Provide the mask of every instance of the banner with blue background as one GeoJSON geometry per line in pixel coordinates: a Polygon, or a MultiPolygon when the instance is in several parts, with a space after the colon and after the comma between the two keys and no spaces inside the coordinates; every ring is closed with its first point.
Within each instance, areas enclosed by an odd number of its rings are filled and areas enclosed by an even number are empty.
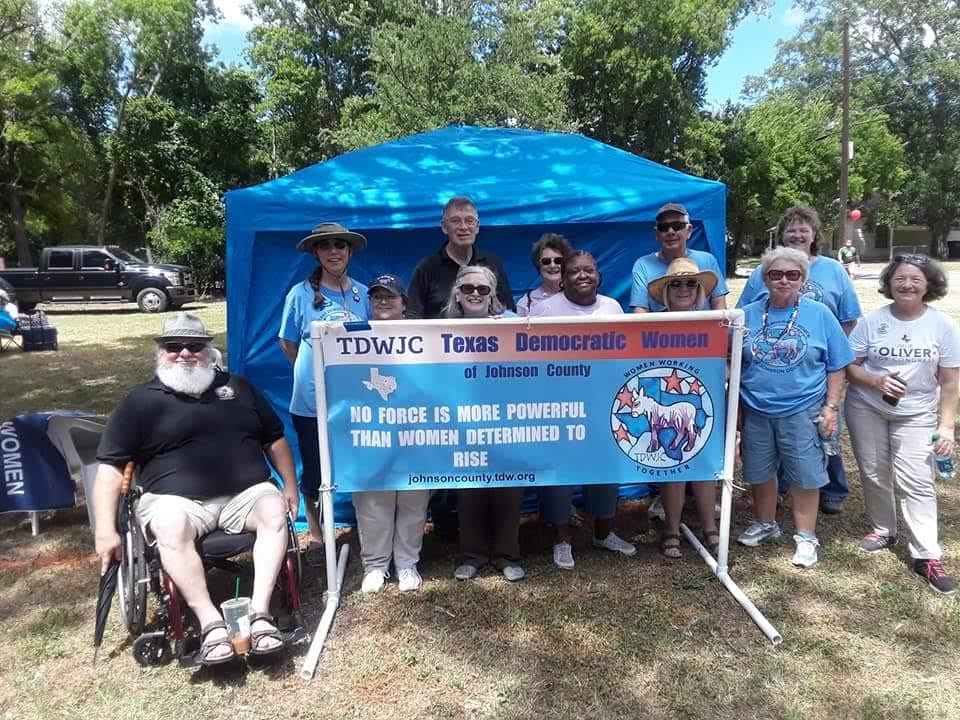
{"type": "Polygon", "coordinates": [[[504,319],[485,321],[399,321],[362,324],[316,323],[313,332],[323,348],[324,376],[317,389],[325,394],[328,412],[327,431],[334,481],[338,491],[470,488],[492,486],[534,486],[715,480],[722,469],[726,404],[725,373],[729,331],[719,318],[685,320],[667,313],[587,318],[504,319]]]}

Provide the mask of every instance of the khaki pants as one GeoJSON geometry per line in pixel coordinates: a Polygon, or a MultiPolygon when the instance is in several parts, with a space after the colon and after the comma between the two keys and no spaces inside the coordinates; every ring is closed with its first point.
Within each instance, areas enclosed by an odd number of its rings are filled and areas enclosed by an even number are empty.
{"type": "Polygon", "coordinates": [[[417,566],[422,546],[427,507],[430,494],[428,490],[356,492],[352,494],[361,546],[361,557],[365,573],[375,569],[387,573],[392,558],[397,571],[417,566]]]}
{"type": "Polygon", "coordinates": [[[885,536],[897,536],[897,503],[910,538],[908,549],[913,559],[941,559],[941,549],[938,543],[937,500],[930,443],[937,424],[937,417],[934,411],[906,417],[897,416],[879,411],[854,395],[848,394],[845,405],[847,423],[853,449],[859,468],[867,512],[875,533],[885,536]]]}

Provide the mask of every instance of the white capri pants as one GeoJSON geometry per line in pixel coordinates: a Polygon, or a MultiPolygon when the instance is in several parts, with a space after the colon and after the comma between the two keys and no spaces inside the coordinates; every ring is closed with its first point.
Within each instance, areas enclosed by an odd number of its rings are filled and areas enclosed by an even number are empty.
{"type": "Polygon", "coordinates": [[[942,552],[938,542],[937,499],[930,442],[937,426],[937,413],[933,411],[906,417],[893,415],[877,410],[855,395],[848,394],[845,402],[848,431],[859,469],[867,512],[875,533],[892,537],[897,535],[897,506],[898,502],[909,537],[908,551],[913,559],[940,559],[942,552]]]}
{"type": "Polygon", "coordinates": [[[365,573],[377,569],[387,574],[392,557],[397,571],[416,566],[419,560],[430,493],[427,489],[404,491],[380,491],[353,493],[352,498],[356,513],[361,549],[361,557],[365,573]]]}

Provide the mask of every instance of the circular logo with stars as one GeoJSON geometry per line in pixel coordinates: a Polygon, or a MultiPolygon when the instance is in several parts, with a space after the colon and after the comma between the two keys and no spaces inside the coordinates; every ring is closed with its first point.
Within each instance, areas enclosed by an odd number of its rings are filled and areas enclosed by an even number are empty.
{"type": "Polygon", "coordinates": [[[790,334],[784,337],[782,333],[786,331],[788,323],[784,322],[772,322],[768,326],[764,334],[758,333],[749,341],[753,360],[769,367],[781,369],[791,367],[801,362],[807,350],[807,342],[806,337],[795,329],[791,330],[790,334]]]}
{"type": "Polygon", "coordinates": [[[823,288],[818,283],[808,280],[804,285],[801,291],[802,296],[817,302],[822,302],[824,295],[823,288]]]}
{"type": "Polygon", "coordinates": [[[639,465],[661,469],[674,467],[690,460],[703,449],[713,429],[714,417],[714,403],[706,388],[693,374],[676,367],[664,366],[646,370],[630,378],[618,391],[613,401],[611,411],[611,431],[618,448],[632,461],[639,465]]]}

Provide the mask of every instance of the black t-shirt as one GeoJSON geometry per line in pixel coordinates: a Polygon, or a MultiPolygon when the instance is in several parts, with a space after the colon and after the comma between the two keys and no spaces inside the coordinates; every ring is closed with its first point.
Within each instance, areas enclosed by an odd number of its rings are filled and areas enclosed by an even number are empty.
{"type": "Polygon", "coordinates": [[[265,398],[244,377],[218,372],[212,385],[199,399],[178,393],[163,385],[157,378],[132,390],[111,415],[98,449],[97,460],[120,468],[133,459],[140,470],[139,484],[146,492],[177,495],[198,500],[225,495],[234,495],[270,477],[270,470],[264,455],[264,446],[284,436],[283,425],[265,398]]]}
{"type": "MultiPolygon", "coordinates": [[[[441,312],[448,299],[457,274],[461,266],[446,254],[446,244],[438,252],[421,259],[414,271],[409,288],[407,310],[406,314],[408,318],[434,319],[441,317],[441,312]]],[[[479,265],[487,267],[497,276],[497,296],[506,309],[516,310],[510,285],[499,258],[492,254],[482,252],[474,247],[471,259],[466,265],[479,265]]]]}

